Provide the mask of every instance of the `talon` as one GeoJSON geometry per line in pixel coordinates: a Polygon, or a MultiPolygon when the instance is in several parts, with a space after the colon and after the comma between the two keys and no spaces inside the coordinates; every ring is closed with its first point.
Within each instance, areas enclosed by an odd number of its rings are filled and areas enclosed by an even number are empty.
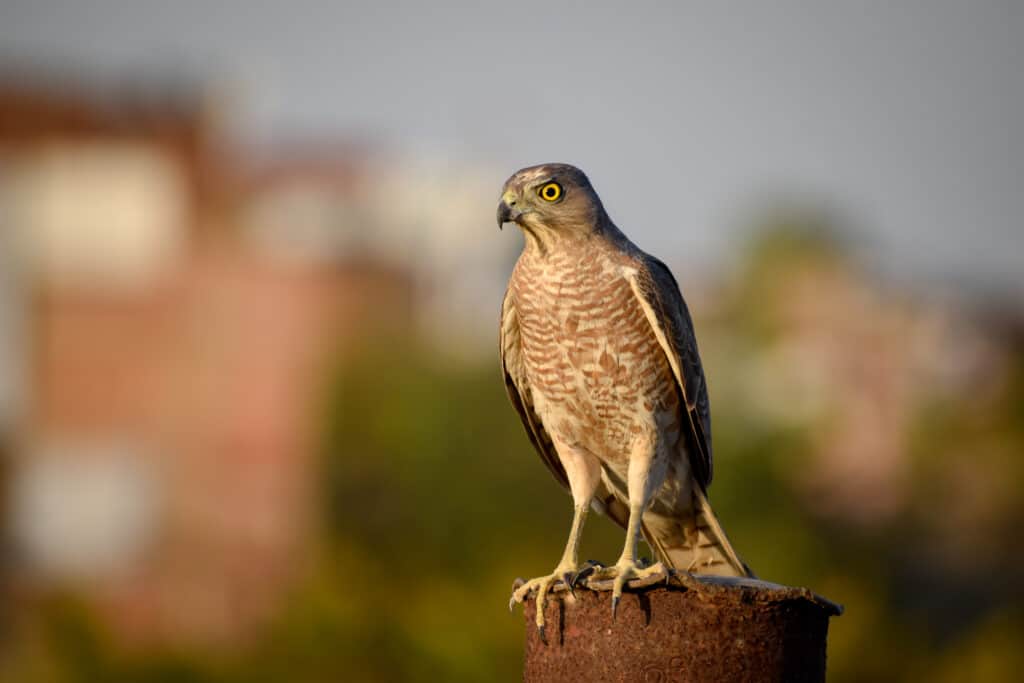
{"type": "Polygon", "coordinates": [[[565,572],[562,576],[562,580],[571,595],[575,598],[574,586],[575,582],[574,573],[572,572],[565,572]]]}
{"type": "Polygon", "coordinates": [[[600,567],[599,563],[589,559],[583,568],[578,571],[573,581],[574,586],[587,579],[594,574],[596,570],[600,567]]]}
{"type": "Polygon", "coordinates": [[[573,586],[576,568],[563,563],[552,574],[524,581],[517,579],[509,604],[510,611],[513,611],[515,603],[524,603],[532,593],[535,597],[536,625],[543,631],[545,618],[544,613],[548,590],[553,592],[555,582],[559,580],[564,581],[569,591],[574,595],[573,586]]]}
{"type": "Polygon", "coordinates": [[[546,645],[548,644],[546,633],[546,629],[544,624],[538,625],[538,630],[539,636],[542,642],[546,645]]]}
{"type": "Polygon", "coordinates": [[[508,608],[509,606],[509,611],[511,614],[514,610],[514,607],[517,601],[516,600],[514,595],[510,598],[508,608]]]}
{"type": "Polygon", "coordinates": [[[589,568],[593,578],[601,580],[612,580],[612,616],[614,621],[625,588],[635,580],[641,582],[651,577],[658,576],[660,580],[668,581],[670,576],[663,564],[659,562],[652,565],[642,567],[630,560],[620,560],[616,565],[594,569],[589,568]]]}

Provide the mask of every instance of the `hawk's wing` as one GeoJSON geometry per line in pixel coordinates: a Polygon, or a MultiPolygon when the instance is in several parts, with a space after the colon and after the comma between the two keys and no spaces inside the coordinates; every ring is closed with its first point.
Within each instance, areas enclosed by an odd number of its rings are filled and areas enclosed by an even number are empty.
{"type": "MultiPolygon", "coordinates": [[[[500,329],[500,354],[507,393],[520,418],[533,445],[556,479],[568,490],[569,481],[551,439],[534,407],[531,389],[522,358],[519,319],[510,287],[506,292],[502,307],[500,329]]],[[[625,529],[627,525],[629,513],[627,504],[601,483],[595,492],[593,503],[598,509],[625,529]]]]}
{"type": "Polygon", "coordinates": [[[521,342],[518,316],[510,288],[506,292],[502,305],[500,329],[500,351],[502,366],[507,393],[521,420],[533,445],[556,478],[565,488],[569,488],[568,477],[559,459],[551,440],[534,408],[532,396],[521,353],[521,342]]]}
{"type": "Polygon", "coordinates": [[[673,371],[687,414],[683,424],[684,437],[693,476],[703,489],[707,489],[712,477],[712,461],[709,401],[704,373],[698,352],[692,320],[675,278],[664,264],[654,257],[638,253],[636,269],[628,271],[627,277],[662,348],[665,352],[673,371]]]}

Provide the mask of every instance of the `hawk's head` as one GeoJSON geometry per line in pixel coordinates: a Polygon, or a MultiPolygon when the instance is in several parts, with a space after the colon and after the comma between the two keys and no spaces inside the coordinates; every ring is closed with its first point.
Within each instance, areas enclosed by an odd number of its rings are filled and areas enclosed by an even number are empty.
{"type": "Polygon", "coordinates": [[[601,202],[584,173],[574,166],[560,163],[551,163],[520,169],[505,182],[501,199],[497,211],[497,220],[499,228],[506,222],[514,222],[528,232],[561,235],[588,233],[600,228],[607,218],[601,202]]]}

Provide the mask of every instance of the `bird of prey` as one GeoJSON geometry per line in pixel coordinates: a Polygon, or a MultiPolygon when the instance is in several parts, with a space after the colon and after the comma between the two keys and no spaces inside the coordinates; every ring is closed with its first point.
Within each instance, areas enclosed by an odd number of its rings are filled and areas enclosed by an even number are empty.
{"type": "Polygon", "coordinates": [[[584,172],[568,164],[547,164],[521,169],[506,181],[496,215],[499,227],[514,221],[524,232],[525,244],[510,279],[501,310],[500,349],[506,389],[532,443],[557,480],[571,492],[575,511],[564,554],[551,574],[528,581],[513,591],[510,607],[536,591],[537,624],[543,633],[545,593],[559,580],[571,588],[582,570],[578,558],[579,536],[591,505],[626,529],[625,545],[616,565],[596,569],[592,577],[613,580],[612,609],[614,613],[626,582],[672,569],[730,576],[753,576],[728,541],[709,504],[706,491],[713,475],[709,399],[690,315],[674,277],[663,263],[637,248],[611,220],[584,172]],[[655,553],[658,563],[647,568],[638,562],[637,545],[641,533],[655,553]]]}

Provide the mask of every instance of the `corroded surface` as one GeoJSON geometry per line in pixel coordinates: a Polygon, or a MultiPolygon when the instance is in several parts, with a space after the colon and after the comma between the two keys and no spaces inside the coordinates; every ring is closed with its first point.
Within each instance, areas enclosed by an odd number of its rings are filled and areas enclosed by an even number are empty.
{"type": "Polygon", "coordinates": [[[610,607],[610,593],[601,585],[576,589],[575,599],[563,592],[547,603],[547,643],[543,642],[534,625],[534,602],[527,601],[524,681],[641,681],[650,683],[724,681],[824,681],[828,618],[840,614],[842,608],[806,590],[751,580],[724,579],[677,574],[667,582],[634,586],[623,598],[613,622],[610,607]]]}

